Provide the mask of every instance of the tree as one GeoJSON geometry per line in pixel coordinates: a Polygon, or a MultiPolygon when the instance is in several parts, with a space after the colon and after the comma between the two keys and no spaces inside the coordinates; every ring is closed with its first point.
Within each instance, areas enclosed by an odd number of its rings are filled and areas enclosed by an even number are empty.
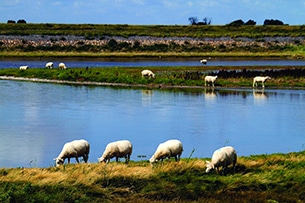
{"type": "Polygon", "coordinates": [[[283,22],[279,20],[277,20],[269,19],[271,20],[267,19],[264,21],[264,25],[284,25],[284,23],[283,22]]]}
{"type": "Polygon", "coordinates": [[[203,21],[198,22],[198,18],[196,17],[189,17],[188,20],[189,20],[191,25],[210,25],[211,23],[211,19],[206,18],[208,17],[203,18],[203,21]]]}
{"type": "Polygon", "coordinates": [[[188,20],[189,20],[191,25],[197,25],[198,21],[198,18],[196,17],[189,17],[188,20]]]}
{"type": "Polygon", "coordinates": [[[244,21],[240,19],[238,20],[236,20],[228,24],[230,26],[239,26],[244,25],[244,21]]]}
{"type": "Polygon", "coordinates": [[[25,23],[27,22],[23,19],[20,19],[16,22],[19,23],[25,23]]]}
{"type": "Polygon", "coordinates": [[[256,25],[256,22],[252,20],[248,20],[244,25],[256,25]]]}
{"type": "Polygon", "coordinates": [[[13,24],[17,22],[14,20],[8,20],[7,23],[12,23],[13,24]]]}
{"type": "Polygon", "coordinates": [[[207,18],[206,16],[203,20],[203,23],[206,25],[210,25],[212,21],[212,20],[207,18]]]}

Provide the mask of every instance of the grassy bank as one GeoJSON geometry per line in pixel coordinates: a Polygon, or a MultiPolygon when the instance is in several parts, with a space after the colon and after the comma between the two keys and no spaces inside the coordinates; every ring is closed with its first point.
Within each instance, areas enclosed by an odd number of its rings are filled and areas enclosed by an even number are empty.
{"type": "Polygon", "coordinates": [[[141,73],[142,67],[123,67],[101,68],[73,68],[65,70],[37,68],[31,68],[22,72],[18,68],[4,69],[0,69],[0,76],[10,76],[28,78],[37,78],[51,80],[46,82],[52,82],[65,81],[65,83],[76,82],[79,84],[94,85],[111,85],[115,84],[118,86],[137,86],[151,88],[171,88],[176,87],[180,88],[185,87],[189,87],[204,88],[204,77],[207,75],[218,75],[215,85],[218,87],[252,87],[252,78],[258,75],[269,76],[273,79],[267,81],[266,87],[277,88],[305,88],[305,68],[300,66],[296,67],[268,66],[258,67],[254,66],[244,67],[240,71],[240,67],[225,67],[199,66],[197,67],[145,67],[152,70],[156,74],[156,78],[142,78],[141,73]]]}
{"type": "Polygon", "coordinates": [[[179,163],[166,161],[162,164],[152,167],[146,162],[132,162],[126,165],[122,163],[98,164],[77,164],[65,165],[57,168],[53,167],[47,168],[30,168],[0,169],[0,202],[7,202],[301,202],[305,200],[304,175],[305,152],[298,153],[263,155],[258,155],[238,158],[237,171],[234,175],[230,173],[226,176],[222,176],[214,172],[210,174],[205,174],[205,159],[182,159],[179,163]]]}

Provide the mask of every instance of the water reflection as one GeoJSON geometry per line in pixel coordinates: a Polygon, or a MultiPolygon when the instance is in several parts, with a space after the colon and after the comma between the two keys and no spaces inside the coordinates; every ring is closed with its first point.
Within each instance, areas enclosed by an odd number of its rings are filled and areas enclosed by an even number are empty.
{"type": "Polygon", "coordinates": [[[264,90],[264,89],[259,90],[255,89],[253,89],[254,104],[255,103],[257,105],[262,105],[268,98],[268,97],[265,91],[264,90]]]}
{"type": "Polygon", "coordinates": [[[142,105],[145,106],[149,106],[151,103],[153,91],[149,89],[146,89],[142,90],[142,105]]]}
{"type": "Polygon", "coordinates": [[[254,99],[259,100],[263,100],[267,99],[267,95],[263,89],[261,90],[257,90],[253,89],[253,93],[254,99]]]}
{"type": "Polygon", "coordinates": [[[305,112],[305,90],[281,90],[225,89],[209,88],[195,91],[177,90],[125,89],[106,87],[97,87],[77,86],[10,81],[0,81],[1,90],[0,95],[0,167],[27,167],[31,166],[46,167],[53,165],[53,158],[57,156],[64,143],[76,139],[84,138],[91,143],[91,151],[89,157],[89,162],[97,162],[107,143],[121,139],[128,139],[135,145],[131,160],[141,160],[145,157],[150,157],[159,143],[172,138],[180,139],[184,145],[184,151],[181,157],[189,157],[194,148],[193,157],[210,157],[214,150],[226,144],[234,145],[240,155],[296,151],[302,150],[305,142],[304,132],[305,112]]]}
{"type": "Polygon", "coordinates": [[[214,88],[207,88],[204,90],[205,100],[206,104],[208,104],[213,105],[216,101],[217,94],[216,93],[214,88]]]}

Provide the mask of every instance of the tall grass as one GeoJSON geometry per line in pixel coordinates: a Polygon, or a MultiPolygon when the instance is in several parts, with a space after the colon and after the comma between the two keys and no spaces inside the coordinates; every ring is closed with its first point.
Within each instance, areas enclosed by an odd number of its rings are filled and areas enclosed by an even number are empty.
{"type": "Polygon", "coordinates": [[[60,167],[40,168],[30,168],[0,169],[0,202],[7,202],[112,202],[116,201],[121,202],[241,202],[301,202],[305,200],[304,175],[305,152],[299,152],[285,154],[259,155],[244,157],[238,157],[237,171],[234,175],[230,166],[231,173],[225,176],[215,173],[205,174],[205,159],[183,159],[179,162],[171,161],[166,161],[153,167],[146,161],[131,162],[127,165],[122,163],[99,164],[97,163],[64,165],[60,167]]]}

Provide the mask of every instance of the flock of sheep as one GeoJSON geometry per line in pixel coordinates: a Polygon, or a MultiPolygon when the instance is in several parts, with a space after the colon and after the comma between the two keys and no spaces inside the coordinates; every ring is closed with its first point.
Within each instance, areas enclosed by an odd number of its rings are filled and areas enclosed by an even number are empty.
{"type": "MultiPolygon", "coordinates": [[[[258,84],[256,83],[261,82],[262,84],[263,89],[265,87],[264,84],[266,80],[271,79],[271,77],[267,76],[257,76],[253,78],[253,87],[257,86],[258,84]]],[[[214,83],[216,80],[218,76],[213,76],[207,75],[207,77],[206,75],[204,79],[205,83],[205,87],[206,86],[209,84],[211,84],[214,88],[214,83]]],[[[155,74],[150,70],[146,70],[148,69],[141,71],[142,77],[155,78],[155,74]]]]}
{"type": "MultiPolygon", "coordinates": [[[[54,68],[54,66],[53,62],[47,62],[45,66],[46,69],[50,69],[54,68]]],[[[63,70],[67,69],[66,65],[63,63],[59,63],[58,68],[62,70],[63,70]]],[[[23,65],[19,67],[19,70],[25,70],[29,69],[29,66],[25,65],[23,65]]]]}
{"type": "MultiPolygon", "coordinates": [[[[79,162],[78,157],[83,157],[84,162],[87,163],[89,156],[90,149],[90,145],[87,140],[82,139],[80,140],[75,140],[67,143],[63,146],[62,150],[58,156],[55,160],[55,165],[58,166],[64,164],[65,159],[68,159],[68,163],[70,163],[70,158],[75,158],[78,164],[79,162]]],[[[237,160],[237,156],[236,152],[234,148],[230,146],[226,146],[216,150],[213,154],[211,161],[206,161],[206,172],[209,173],[213,169],[219,170],[219,167],[222,167],[223,172],[225,175],[228,165],[233,164],[233,170],[235,173],[235,167],[237,160]]],[[[109,163],[111,159],[115,157],[117,163],[119,158],[125,158],[125,162],[128,163],[133,150],[133,146],[131,142],[127,140],[120,140],[118,141],[112,142],[107,145],[102,155],[98,160],[98,162],[102,162],[109,163]]],[[[176,161],[179,161],[183,150],[183,146],[181,141],[174,139],[164,142],[159,144],[156,150],[152,156],[149,160],[151,164],[159,161],[163,162],[163,159],[174,157],[176,161]]]]}
{"type": "MultiPolygon", "coordinates": [[[[271,79],[272,78],[268,76],[262,77],[264,76],[257,76],[253,78],[253,87],[257,87],[257,83],[259,82],[263,83],[262,84],[263,89],[265,87],[264,84],[266,80],[271,79]]],[[[205,76],[204,81],[205,81],[205,85],[206,87],[209,83],[210,84],[214,87],[214,84],[218,76],[213,76],[207,75],[209,76],[205,76]]],[[[150,70],[144,69],[146,70],[142,70],[141,73],[142,77],[155,78],[155,73],[154,73],[150,70]]],[[[50,69],[52,69],[54,66],[53,62],[48,62],[47,64],[46,62],[45,68],[50,69]]],[[[58,68],[63,70],[67,69],[66,65],[63,63],[59,63],[59,64],[58,68]]],[[[19,70],[26,70],[30,67],[28,66],[20,66],[19,70]]],[[[199,61],[205,65],[207,62],[206,58],[199,61]]]]}
{"type": "MultiPolygon", "coordinates": [[[[71,158],[75,158],[78,163],[79,163],[78,157],[83,157],[84,163],[88,161],[90,149],[90,145],[87,140],[76,140],[67,143],[63,146],[62,150],[58,156],[55,160],[55,165],[58,166],[64,164],[65,159],[68,159],[69,164],[71,158]]],[[[236,152],[234,148],[230,146],[226,146],[216,150],[213,154],[211,161],[206,161],[206,170],[207,174],[210,170],[214,169],[218,170],[221,166],[224,174],[225,174],[228,165],[233,164],[233,170],[235,173],[235,167],[237,160],[237,156],[236,152]]],[[[107,145],[102,155],[97,161],[102,162],[109,163],[111,159],[115,157],[117,163],[119,158],[125,158],[125,162],[128,163],[129,162],[133,147],[131,142],[127,140],[121,140],[112,142],[107,145]]],[[[163,159],[168,158],[174,157],[178,162],[183,151],[183,146],[180,140],[169,140],[165,142],[160,144],[159,144],[153,156],[149,159],[150,163],[154,163],[159,161],[163,162],[163,159]]],[[[258,82],[262,82],[262,87],[264,87],[264,82],[268,79],[272,79],[268,76],[264,77],[260,76],[256,76],[253,80],[253,87],[257,85],[258,82]]],[[[214,83],[218,76],[208,76],[210,75],[204,77],[206,87],[209,82],[214,88],[214,83]]],[[[141,71],[142,77],[155,78],[155,74],[150,70],[145,70],[141,71]]],[[[44,67],[51,70],[54,66],[53,62],[48,62],[44,67]]],[[[63,70],[67,68],[64,63],[59,63],[59,69],[63,70]]],[[[30,67],[26,66],[20,66],[20,70],[26,70],[30,67]]],[[[206,64],[207,60],[204,59],[199,62],[206,64]]]]}

